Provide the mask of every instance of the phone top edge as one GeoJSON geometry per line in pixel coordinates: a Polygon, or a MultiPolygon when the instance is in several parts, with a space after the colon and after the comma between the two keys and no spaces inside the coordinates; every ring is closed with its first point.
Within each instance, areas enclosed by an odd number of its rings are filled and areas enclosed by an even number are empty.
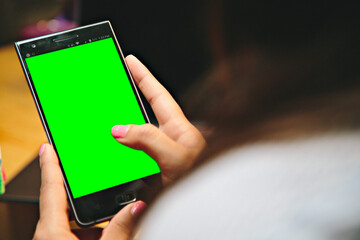
{"type": "Polygon", "coordinates": [[[61,34],[68,33],[74,31],[80,30],[86,28],[103,24],[110,24],[108,25],[112,28],[109,20],[105,20],[100,22],[87,25],[74,28],[66,30],[53,33],[36,37],[27,39],[14,42],[15,46],[19,46],[19,45],[42,39],[54,36],[61,34]]]}

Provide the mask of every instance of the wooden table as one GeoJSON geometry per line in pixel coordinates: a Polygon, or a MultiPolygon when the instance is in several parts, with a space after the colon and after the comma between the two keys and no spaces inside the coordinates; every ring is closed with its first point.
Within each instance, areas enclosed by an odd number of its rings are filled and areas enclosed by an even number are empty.
{"type": "Polygon", "coordinates": [[[48,142],[30,92],[14,47],[11,45],[0,48],[0,143],[4,168],[6,173],[8,182],[18,174],[38,153],[41,143],[48,142]]]}

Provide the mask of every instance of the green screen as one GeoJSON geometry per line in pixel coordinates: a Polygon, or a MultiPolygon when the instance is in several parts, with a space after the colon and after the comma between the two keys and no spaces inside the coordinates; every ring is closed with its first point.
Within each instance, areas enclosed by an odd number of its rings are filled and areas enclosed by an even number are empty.
{"type": "Polygon", "coordinates": [[[25,59],[31,76],[50,131],[72,193],[74,198],[83,196],[160,172],[157,163],[144,152],[131,149],[118,143],[111,135],[111,129],[114,125],[137,124],[145,124],[145,121],[112,38],[106,39],[28,58],[25,59]]]}

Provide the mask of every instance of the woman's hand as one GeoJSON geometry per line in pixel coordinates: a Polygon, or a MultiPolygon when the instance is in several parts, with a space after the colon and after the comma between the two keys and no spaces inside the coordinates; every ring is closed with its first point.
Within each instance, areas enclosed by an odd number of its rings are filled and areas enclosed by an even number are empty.
{"type": "MultiPolygon", "coordinates": [[[[165,185],[169,183],[187,171],[194,163],[206,144],[204,139],[200,133],[186,118],[177,104],[171,96],[141,63],[133,56],[129,56],[125,58],[136,83],[145,96],[154,111],[159,123],[159,129],[151,124],[139,125],[115,126],[112,130],[113,136],[121,143],[130,147],[143,150],[155,159],[158,163],[162,171],[162,178],[165,185]]],[[[34,239],[77,239],[70,228],[68,216],[68,207],[65,190],[57,157],[52,147],[48,144],[43,144],[40,150],[41,183],[40,198],[40,218],[37,225],[34,239]]],[[[116,214],[102,233],[101,239],[129,239],[132,234],[134,226],[138,217],[146,205],[143,201],[139,201],[128,205],[116,214]]]]}
{"type": "Polygon", "coordinates": [[[196,160],[204,148],[206,143],[202,135],[187,119],[178,105],[166,89],[162,86],[142,63],[138,59],[131,55],[125,58],[127,63],[136,84],[152,107],[159,124],[159,129],[152,124],[138,125],[117,125],[112,128],[112,133],[118,142],[130,147],[144,151],[156,160],[162,172],[162,181],[165,186],[183,174],[193,166],[196,160]]]}
{"type": "MultiPolygon", "coordinates": [[[[40,149],[41,184],[40,195],[40,218],[37,225],[34,239],[78,239],[73,233],[70,228],[68,216],[68,207],[65,190],[57,157],[52,147],[48,144],[43,144],[40,149]]],[[[102,233],[101,239],[130,239],[134,226],[138,217],[144,208],[146,203],[139,201],[128,205],[115,215],[102,233]]],[[[83,229],[80,234],[85,237],[88,236],[93,239],[95,233],[89,229],[83,229]]]]}

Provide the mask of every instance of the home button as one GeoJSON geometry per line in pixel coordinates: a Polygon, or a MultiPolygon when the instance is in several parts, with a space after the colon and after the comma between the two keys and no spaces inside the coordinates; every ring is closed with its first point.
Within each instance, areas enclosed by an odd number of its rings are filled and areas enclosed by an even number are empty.
{"type": "Polygon", "coordinates": [[[118,205],[124,205],[128,204],[132,202],[135,202],[137,200],[136,195],[134,192],[125,192],[123,193],[122,193],[118,195],[116,195],[115,200],[118,205]]]}

